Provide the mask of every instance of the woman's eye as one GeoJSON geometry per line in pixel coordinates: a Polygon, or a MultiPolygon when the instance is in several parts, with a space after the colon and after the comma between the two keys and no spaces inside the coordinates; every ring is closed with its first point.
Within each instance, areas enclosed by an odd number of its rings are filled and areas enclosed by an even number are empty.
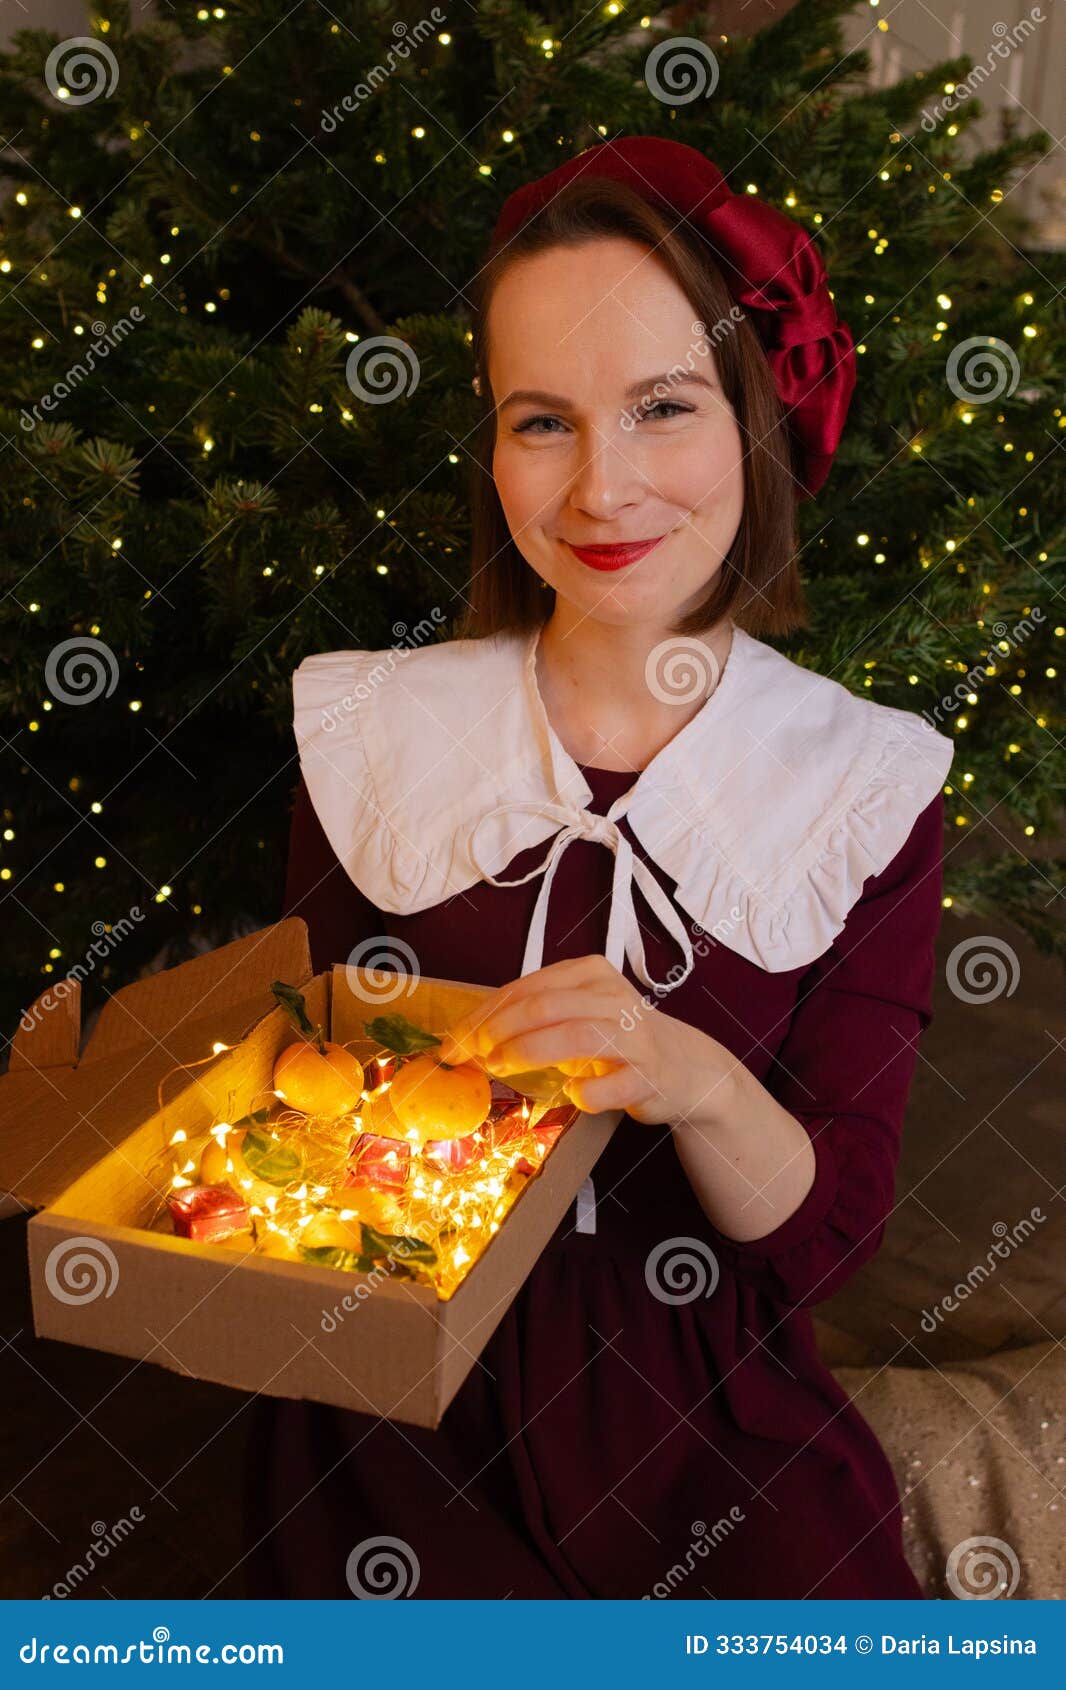
{"type": "Polygon", "coordinates": [[[559,422],[558,418],[550,416],[535,416],[516,426],[513,432],[517,433],[534,432],[541,432],[533,426],[542,423],[559,422]]]}
{"type": "Polygon", "coordinates": [[[657,413],[662,418],[679,414],[686,414],[692,411],[692,407],[671,401],[661,401],[637,414],[638,420],[651,417],[655,418],[657,413]]]}
{"type": "MultiPolygon", "coordinates": [[[[663,400],[634,413],[637,423],[646,419],[657,420],[670,420],[674,415],[691,413],[694,407],[677,402],[663,400]]],[[[560,419],[550,415],[539,415],[525,420],[514,428],[513,433],[547,434],[549,430],[543,425],[560,424],[560,419]]]]}

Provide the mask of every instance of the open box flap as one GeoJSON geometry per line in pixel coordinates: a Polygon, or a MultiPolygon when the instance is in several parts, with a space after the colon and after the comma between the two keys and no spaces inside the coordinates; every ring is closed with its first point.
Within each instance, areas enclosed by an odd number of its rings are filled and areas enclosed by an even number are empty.
{"type": "MultiPolygon", "coordinates": [[[[24,1016],[12,1047],[10,1071],[0,1078],[0,1189],[28,1208],[46,1205],[157,1110],[159,1080],[178,1064],[196,1062],[210,1053],[213,1042],[236,1045],[261,1018],[279,1007],[269,987],[276,978],[301,988],[312,976],[307,926],[301,918],[292,917],[121,989],[106,1003],[80,1061],[77,1057],[80,989],[55,999],[55,983],[24,1016]]],[[[171,1080],[174,1091],[205,1069],[171,1080]]]]}

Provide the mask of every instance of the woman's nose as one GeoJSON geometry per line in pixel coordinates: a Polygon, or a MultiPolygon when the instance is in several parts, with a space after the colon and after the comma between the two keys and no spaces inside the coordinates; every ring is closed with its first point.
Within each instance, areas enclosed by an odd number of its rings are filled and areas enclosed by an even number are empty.
{"type": "Polygon", "coordinates": [[[575,507],[601,518],[608,517],[628,504],[638,501],[642,494],[643,482],[637,459],[637,449],[628,435],[613,440],[598,430],[588,436],[582,450],[581,462],[571,484],[570,501],[575,507]]]}

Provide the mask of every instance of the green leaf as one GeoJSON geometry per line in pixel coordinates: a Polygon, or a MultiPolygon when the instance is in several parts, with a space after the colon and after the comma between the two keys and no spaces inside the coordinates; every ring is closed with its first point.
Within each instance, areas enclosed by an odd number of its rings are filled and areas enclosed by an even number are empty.
{"type": "Polygon", "coordinates": [[[311,1038],[313,1031],[312,1025],[307,1015],[304,996],[295,988],[279,980],[274,980],[271,985],[271,989],[276,999],[285,1009],[301,1033],[306,1037],[311,1038]]]}
{"type": "Polygon", "coordinates": [[[280,1143],[267,1133],[252,1129],[245,1133],[240,1148],[245,1161],[255,1177],[269,1183],[283,1185],[299,1178],[303,1164],[302,1157],[295,1148],[280,1143]]]}
{"type": "Polygon", "coordinates": [[[375,1264],[372,1259],[353,1250],[347,1250],[340,1247],[312,1247],[299,1245],[300,1258],[310,1263],[325,1265],[352,1272],[371,1272],[375,1264]]]}
{"type": "Polygon", "coordinates": [[[286,1011],[298,1029],[305,1038],[316,1043],[321,1050],[322,1040],[322,1028],[313,1026],[307,1014],[304,996],[298,989],[279,980],[274,980],[271,985],[271,989],[276,999],[286,1011]]]}
{"type": "Polygon", "coordinates": [[[239,1118],[231,1124],[235,1127],[249,1126],[255,1123],[264,1123],[269,1119],[270,1113],[269,1108],[265,1107],[239,1118]]]}
{"type": "Polygon", "coordinates": [[[568,1101],[564,1088],[568,1077],[555,1067],[545,1067],[502,1076],[503,1083],[534,1101],[545,1103],[564,1103],[568,1101]]]}
{"type": "Polygon", "coordinates": [[[365,1221],[361,1224],[364,1248],[373,1256],[398,1256],[402,1262],[416,1262],[433,1266],[437,1260],[437,1254],[430,1245],[415,1237],[380,1233],[365,1221]]]}
{"type": "Polygon", "coordinates": [[[409,1055],[440,1045],[441,1039],[416,1025],[399,1013],[389,1013],[368,1021],[363,1025],[366,1035],[396,1054],[409,1055]]]}

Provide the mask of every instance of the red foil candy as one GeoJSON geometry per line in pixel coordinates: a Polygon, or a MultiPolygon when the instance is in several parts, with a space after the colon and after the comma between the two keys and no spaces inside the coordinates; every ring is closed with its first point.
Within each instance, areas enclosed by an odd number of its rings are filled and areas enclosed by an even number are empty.
{"type": "Polygon", "coordinates": [[[509,1113],[513,1106],[522,1102],[522,1096],[504,1080],[490,1076],[490,1090],[491,1094],[490,1117],[494,1119],[500,1114],[509,1113]]]}
{"type": "Polygon", "coordinates": [[[528,1115],[523,1115],[521,1104],[515,1103],[504,1113],[492,1116],[482,1129],[487,1143],[494,1148],[500,1148],[528,1134],[528,1115]]]}
{"type": "Polygon", "coordinates": [[[568,1102],[563,1105],[554,1107],[545,1111],[538,1121],[535,1131],[539,1132],[543,1129],[555,1127],[562,1128],[574,1120],[579,1112],[578,1107],[574,1104],[568,1102]]]}
{"type": "Polygon", "coordinates": [[[486,1143],[494,1148],[502,1147],[527,1132],[529,1101],[503,1080],[490,1076],[491,1102],[489,1117],[483,1128],[486,1143]]]}
{"type": "Polygon", "coordinates": [[[225,1237],[237,1232],[248,1230],[250,1223],[247,1205],[244,1198],[225,1185],[207,1186],[185,1187],[168,1194],[167,1201],[176,1235],[199,1241],[208,1241],[225,1237]]]}
{"type": "Polygon", "coordinates": [[[544,1146],[545,1152],[555,1143],[563,1131],[576,1117],[580,1112],[575,1104],[568,1104],[547,1110],[534,1129],[534,1137],[544,1146]]]}
{"type": "MultiPolygon", "coordinates": [[[[491,1120],[483,1130],[488,1141],[494,1148],[500,1148],[526,1135],[529,1130],[529,1115],[524,1112],[520,1100],[491,1120]]],[[[573,1121],[579,1112],[576,1105],[568,1103],[547,1110],[541,1115],[533,1129],[533,1136],[547,1148],[555,1143],[563,1129],[573,1121]]]]}
{"type": "Polygon", "coordinates": [[[366,1066],[365,1072],[368,1089],[375,1090],[394,1077],[399,1065],[399,1057],[394,1054],[386,1054],[370,1059],[366,1066]]]}
{"type": "Polygon", "coordinates": [[[392,1137],[363,1133],[354,1138],[349,1153],[345,1185],[367,1185],[386,1190],[402,1190],[408,1178],[411,1156],[411,1145],[392,1137]]]}
{"type": "Polygon", "coordinates": [[[436,1141],[427,1141],[423,1149],[423,1159],[443,1172],[461,1172],[484,1153],[484,1146],[475,1133],[460,1137],[436,1141]]]}

